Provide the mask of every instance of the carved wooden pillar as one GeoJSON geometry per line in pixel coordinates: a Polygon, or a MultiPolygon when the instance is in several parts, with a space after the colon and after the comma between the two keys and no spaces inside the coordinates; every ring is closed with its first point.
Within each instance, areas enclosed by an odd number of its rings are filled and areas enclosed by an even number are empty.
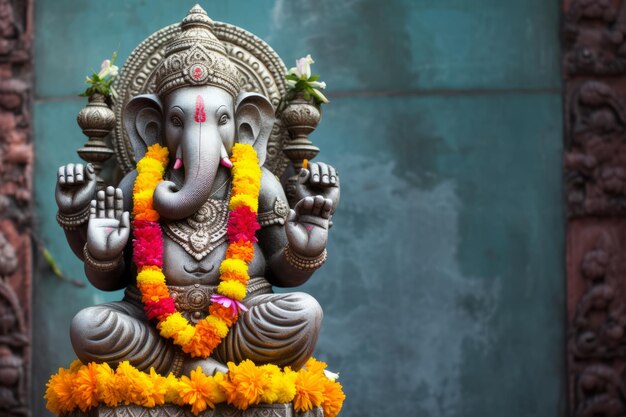
{"type": "Polygon", "coordinates": [[[564,161],[568,218],[567,227],[567,288],[569,416],[623,416],[626,412],[626,139],[626,3],[622,0],[564,0],[564,124],[565,128],[564,161]]]}
{"type": "Polygon", "coordinates": [[[0,0],[0,416],[27,416],[30,357],[30,346],[31,255],[32,171],[33,158],[31,116],[32,56],[32,24],[33,0],[0,0]]]}

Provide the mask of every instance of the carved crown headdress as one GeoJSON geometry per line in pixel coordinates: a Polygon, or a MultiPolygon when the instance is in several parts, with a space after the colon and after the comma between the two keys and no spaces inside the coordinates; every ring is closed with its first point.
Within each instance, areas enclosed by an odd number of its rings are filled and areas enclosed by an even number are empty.
{"type": "Polygon", "coordinates": [[[240,92],[239,75],[237,68],[230,60],[224,46],[212,31],[213,22],[201,6],[195,5],[180,24],[181,32],[168,46],[165,51],[165,55],[160,65],[156,70],[156,91],[159,95],[163,96],[178,88],[193,85],[206,85],[219,87],[228,92],[234,97],[240,92]]]}

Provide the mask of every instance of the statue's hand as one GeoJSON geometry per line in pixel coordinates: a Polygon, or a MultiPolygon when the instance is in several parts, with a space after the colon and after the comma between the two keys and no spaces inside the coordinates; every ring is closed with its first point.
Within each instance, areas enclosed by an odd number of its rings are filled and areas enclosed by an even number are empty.
{"type": "Polygon", "coordinates": [[[130,229],[129,212],[123,210],[123,194],[121,189],[108,186],[106,192],[102,190],[97,193],[96,199],[91,201],[90,214],[87,233],[87,248],[92,256],[103,261],[114,259],[120,255],[129,239],[130,229]]]}
{"type": "Polygon", "coordinates": [[[313,197],[306,197],[299,201],[289,215],[285,227],[287,238],[291,249],[296,253],[305,257],[315,257],[321,254],[325,248],[327,242],[329,221],[333,204],[333,201],[320,195],[313,197]]]}
{"type": "Polygon", "coordinates": [[[71,163],[58,168],[57,183],[55,192],[55,196],[59,211],[65,214],[73,214],[79,212],[87,206],[94,195],[96,188],[96,177],[94,169],[91,164],[87,164],[86,167],[82,164],[75,164],[71,163]]]}
{"type": "Polygon", "coordinates": [[[339,202],[340,192],[339,177],[334,167],[330,165],[320,162],[309,162],[308,169],[302,167],[295,186],[295,201],[300,201],[306,197],[311,197],[319,195],[332,201],[332,208],[330,214],[332,215],[335,211],[339,202]]]}

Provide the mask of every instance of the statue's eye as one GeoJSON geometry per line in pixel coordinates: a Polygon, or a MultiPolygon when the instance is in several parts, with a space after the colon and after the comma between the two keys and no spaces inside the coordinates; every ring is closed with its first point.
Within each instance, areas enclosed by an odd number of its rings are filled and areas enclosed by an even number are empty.
{"type": "Polygon", "coordinates": [[[229,120],[230,119],[228,115],[227,114],[223,114],[220,118],[219,121],[219,125],[223,125],[227,123],[229,120]]]}
{"type": "Polygon", "coordinates": [[[180,117],[176,115],[172,115],[170,120],[171,120],[172,125],[176,127],[182,127],[183,125],[182,121],[180,117]]]}

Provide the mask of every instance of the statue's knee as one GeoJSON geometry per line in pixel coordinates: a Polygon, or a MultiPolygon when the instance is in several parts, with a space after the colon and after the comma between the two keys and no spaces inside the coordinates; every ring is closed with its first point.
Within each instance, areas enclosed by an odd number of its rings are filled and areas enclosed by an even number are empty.
{"type": "Polygon", "coordinates": [[[99,350],[96,346],[114,336],[117,319],[115,316],[120,313],[104,306],[92,306],[79,311],[74,317],[71,323],[70,332],[70,337],[72,345],[76,353],[81,360],[92,360],[89,355],[99,350]]]}
{"type": "Polygon", "coordinates": [[[315,298],[306,293],[300,292],[289,293],[285,301],[288,302],[294,306],[293,310],[294,314],[298,317],[300,322],[307,323],[311,327],[319,329],[323,316],[322,308],[315,298]]]}

